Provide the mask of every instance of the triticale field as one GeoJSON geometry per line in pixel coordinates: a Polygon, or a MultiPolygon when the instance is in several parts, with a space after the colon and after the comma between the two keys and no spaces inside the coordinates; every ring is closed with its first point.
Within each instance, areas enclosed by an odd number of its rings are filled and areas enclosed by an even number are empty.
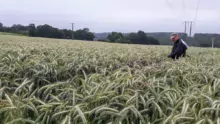
{"type": "Polygon", "coordinates": [[[171,48],[167,46],[148,46],[120,44],[113,44],[98,42],[77,41],[26,37],[5,35],[0,35],[0,124],[220,124],[220,49],[204,48],[190,48],[187,52],[188,56],[177,61],[173,61],[167,58],[171,48]]]}

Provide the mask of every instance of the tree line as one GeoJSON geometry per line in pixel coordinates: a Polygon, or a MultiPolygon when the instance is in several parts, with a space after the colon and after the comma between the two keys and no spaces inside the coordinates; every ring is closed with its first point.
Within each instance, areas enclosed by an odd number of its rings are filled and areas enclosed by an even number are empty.
{"type": "Polygon", "coordinates": [[[214,41],[213,44],[214,47],[220,48],[220,34],[209,34],[199,33],[194,35],[194,39],[199,46],[202,47],[211,47],[212,45],[212,40],[214,41]]]}
{"type": "MultiPolygon", "coordinates": [[[[188,45],[198,47],[212,47],[212,39],[214,40],[213,45],[214,43],[214,47],[220,48],[220,34],[202,33],[195,33],[193,37],[189,37],[186,33],[177,32],[183,40],[187,42],[188,45]]],[[[157,32],[153,33],[146,33],[147,37],[150,38],[152,37],[159,41],[160,45],[173,45],[173,44],[170,39],[170,36],[172,32],[157,32]]],[[[95,34],[96,40],[107,40],[108,42],[108,36],[113,33],[106,32],[104,33],[97,33],[95,34]]],[[[132,36],[136,36],[132,33],[124,34],[123,33],[124,37],[132,36]]],[[[137,39],[134,41],[138,41],[137,39]]],[[[132,39],[134,38],[129,38],[132,39]]],[[[153,40],[148,40],[151,41],[153,40]]],[[[122,37],[121,39],[123,39],[122,37]]]]}
{"type": "MultiPolygon", "coordinates": [[[[74,31],[67,29],[59,29],[51,26],[47,24],[35,26],[35,24],[30,24],[27,26],[26,26],[19,24],[15,24],[10,27],[4,26],[1,22],[0,24],[0,32],[4,32],[15,33],[25,35],[32,37],[42,37],[51,38],[68,39],[72,39],[72,34],[73,36],[73,38],[77,40],[86,40],[91,41],[96,40],[95,37],[94,33],[90,32],[89,28],[80,29],[75,31],[74,31]]],[[[113,32],[110,34],[109,34],[107,39],[103,40],[99,40],[99,41],[117,43],[121,43],[140,44],[153,44],[158,45],[160,44],[158,40],[152,37],[148,37],[145,32],[141,31],[136,32],[138,33],[131,33],[127,35],[124,34],[119,32],[113,32]]]]}
{"type": "Polygon", "coordinates": [[[95,36],[94,33],[90,32],[91,31],[87,28],[81,29],[74,31],[66,29],[59,29],[51,26],[47,24],[35,26],[35,24],[29,24],[28,26],[24,26],[20,24],[15,24],[10,27],[5,26],[4,27],[2,23],[0,23],[0,32],[5,32],[14,33],[31,36],[32,37],[41,37],[52,38],[67,39],[71,39],[73,33],[73,38],[79,40],[86,40],[91,41],[93,40],[95,36]]]}
{"type": "Polygon", "coordinates": [[[108,35],[106,40],[104,40],[104,41],[116,43],[122,43],[137,44],[144,44],[151,45],[149,44],[156,45],[160,45],[160,42],[155,38],[147,36],[147,34],[143,31],[139,30],[141,31],[139,31],[136,33],[123,34],[119,32],[113,32],[108,35]]]}
{"type": "MultiPolygon", "coordinates": [[[[172,45],[172,43],[169,38],[171,33],[172,32],[145,33],[144,31],[139,31],[136,33],[123,33],[119,32],[103,33],[97,33],[95,34],[91,32],[88,28],[81,29],[74,31],[67,29],[59,29],[51,26],[47,24],[41,25],[36,26],[35,24],[30,24],[26,26],[19,24],[15,24],[11,26],[4,26],[0,21],[0,32],[4,32],[15,33],[29,36],[34,37],[42,37],[53,38],[68,39],[72,39],[72,33],[75,40],[85,40],[90,41],[97,40],[106,42],[117,43],[141,44],[166,45],[172,45]]],[[[187,36],[187,34],[183,33],[179,33],[182,38],[191,46],[204,47],[211,47],[212,45],[212,39],[214,39],[214,47],[220,47],[220,34],[209,34],[205,33],[201,34],[202,33],[197,33],[192,37],[187,36]]]]}
{"type": "MultiPolygon", "coordinates": [[[[204,33],[195,33],[193,37],[189,37],[186,33],[179,33],[180,37],[187,42],[187,44],[191,46],[202,47],[212,47],[212,39],[214,39],[214,47],[216,47],[220,48],[220,34],[204,33]]],[[[147,33],[148,36],[152,36],[157,38],[160,42],[160,44],[165,45],[172,45],[172,43],[169,38],[171,33],[172,32],[160,32],[162,33],[156,32],[158,33],[147,33]]]]}

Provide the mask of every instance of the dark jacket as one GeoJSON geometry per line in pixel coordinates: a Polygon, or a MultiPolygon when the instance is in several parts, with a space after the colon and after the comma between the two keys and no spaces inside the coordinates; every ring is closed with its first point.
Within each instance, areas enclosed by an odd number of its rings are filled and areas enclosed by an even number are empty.
{"type": "Polygon", "coordinates": [[[177,40],[174,44],[173,49],[172,47],[172,51],[171,54],[167,57],[174,59],[179,59],[179,57],[185,57],[186,52],[187,48],[187,46],[185,46],[181,40],[180,38],[179,40],[177,40]]]}

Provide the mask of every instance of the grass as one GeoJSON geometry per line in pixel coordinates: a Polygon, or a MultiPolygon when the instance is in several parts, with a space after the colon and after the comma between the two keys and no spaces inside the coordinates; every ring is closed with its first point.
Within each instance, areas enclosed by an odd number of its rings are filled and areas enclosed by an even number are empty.
{"type": "Polygon", "coordinates": [[[14,123],[65,124],[129,124],[127,123],[138,124],[202,124],[213,123],[220,124],[220,49],[191,48],[187,51],[188,57],[175,62],[167,58],[171,48],[166,46],[148,46],[117,44],[111,44],[99,42],[89,42],[25,37],[4,35],[0,37],[0,58],[0,88],[0,123],[14,123]]]}
{"type": "Polygon", "coordinates": [[[26,35],[14,33],[2,32],[0,32],[0,35],[6,35],[19,36],[24,36],[26,35]]]}

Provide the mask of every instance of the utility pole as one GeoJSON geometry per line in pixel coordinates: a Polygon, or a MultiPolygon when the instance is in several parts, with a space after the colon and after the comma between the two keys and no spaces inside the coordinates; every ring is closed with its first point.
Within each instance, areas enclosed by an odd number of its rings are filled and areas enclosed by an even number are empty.
{"type": "Polygon", "coordinates": [[[74,38],[74,24],[76,23],[71,23],[72,25],[72,41],[74,38]]]}
{"type": "Polygon", "coordinates": [[[214,48],[214,43],[215,39],[216,38],[212,37],[212,48],[214,48]]]}
{"type": "Polygon", "coordinates": [[[185,25],[184,31],[187,35],[187,27],[189,23],[190,29],[189,36],[192,37],[192,25],[195,23],[192,21],[184,21],[184,27],[185,25]]]}
{"type": "MultiPolygon", "coordinates": [[[[187,34],[187,29],[188,21],[184,21],[183,24],[184,22],[184,33],[187,34]]],[[[186,36],[185,38],[186,35],[183,36],[185,37],[181,36],[185,39],[183,40],[186,40],[186,36]]]]}
{"type": "Polygon", "coordinates": [[[194,22],[193,21],[189,21],[190,25],[190,37],[192,37],[192,26],[194,22]]]}
{"type": "Polygon", "coordinates": [[[187,26],[188,22],[186,21],[184,21],[185,28],[184,29],[184,33],[188,33],[186,32],[187,30],[187,26]]]}

